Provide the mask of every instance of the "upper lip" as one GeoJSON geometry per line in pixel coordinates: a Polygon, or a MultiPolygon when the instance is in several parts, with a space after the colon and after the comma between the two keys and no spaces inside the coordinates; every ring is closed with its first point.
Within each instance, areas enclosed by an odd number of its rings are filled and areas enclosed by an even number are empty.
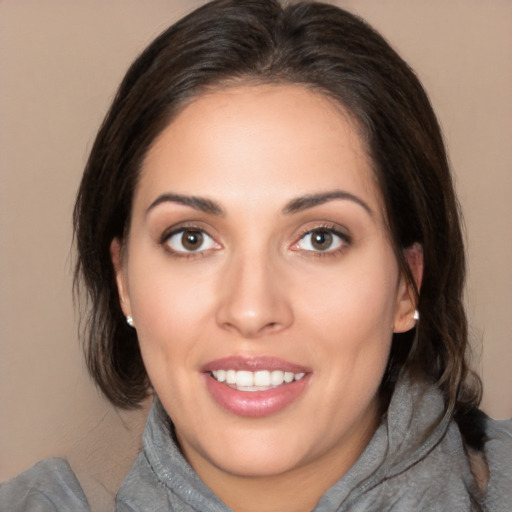
{"type": "Polygon", "coordinates": [[[311,370],[304,366],[271,356],[250,357],[240,356],[231,356],[210,361],[201,368],[202,372],[210,372],[221,369],[227,370],[246,371],[251,371],[253,372],[263,370],[281,370],[286,372],[299,373],[309,373],[311,370]]]}

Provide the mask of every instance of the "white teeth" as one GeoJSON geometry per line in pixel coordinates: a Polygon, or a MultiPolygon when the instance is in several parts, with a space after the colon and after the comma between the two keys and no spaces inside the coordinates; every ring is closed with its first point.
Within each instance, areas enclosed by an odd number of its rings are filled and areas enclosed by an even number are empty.
{"type": "Polygon", "coordinates": [[[236,374],[236,384],[237,386],[246,387],[250,387],[254,386],[254,377],[252,372],[248,371],[237,371],[236,374]]]}
{"type": "Polygon", "coordinates": [[[212,376],[219,382],[224,382],[229,385],[231,385],[242,391],[261,391],[282,385],[284,383],[289,383],[302,379],[306,373],[301,373],[285,372],[281,370],[261,370],[254,372],[246,371],[225,370],[221,369],[212,371],[212,376]]]}
{"type": "Polygon", "coordinates": [[[270,372],[268,371],[258,371],[254,373],[254,386],[269,386],[271,383],[270,372]]]}
{"type": "Polygon", "coordinates": [[[279,370],[275,370],[277,371],[272,371],[270,375],[271,385],[276,386],[281,385],[284,381],[284,372],[279,370]]]}

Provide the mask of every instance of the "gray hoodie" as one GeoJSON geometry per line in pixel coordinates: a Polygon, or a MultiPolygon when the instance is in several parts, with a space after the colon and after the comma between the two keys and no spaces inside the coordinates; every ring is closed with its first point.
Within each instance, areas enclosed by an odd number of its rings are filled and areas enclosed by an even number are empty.
{"type": "MultiPolygon", "coordinates": [[[[413,386],[404,380],[397,385],[387,413],[368,446],[351,469],[321,497],[313,512],[376,512],[393,511],[464,512],[479,509],[472,504],[471,495],[477,494],[458,426],[445,415],[441,393],[435,388],[413,386]]],[[[115,511],[120,512],[230,512],[229,508],[203,483],[181,454],[173,439],[168,418],[157,400],[151,410],[143,437],[143,449],[118,492],[115,511]]],[[[69,467],[62,460],[53,459],[43,462],[0,487],[0,512],[22,512],[65,511],[84,512],[89,510],[79,485],[69,467]]],[[[487,418],[485,453],[491,474],[487,487],[486,497],[480,508],[490,512],[512,512],[512,420],[497,422],[487,418]]]]}

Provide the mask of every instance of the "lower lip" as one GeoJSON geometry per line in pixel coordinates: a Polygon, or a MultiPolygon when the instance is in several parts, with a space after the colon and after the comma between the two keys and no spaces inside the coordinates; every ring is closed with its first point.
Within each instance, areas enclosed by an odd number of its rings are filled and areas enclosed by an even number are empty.
{"type": "Polygon", "coordinates": [[[244,391],[240,391],[217,381],[209,374],[204,374],[206,379],[206,385],[209,392],[215,401],[224,409],[238,416],[253,417],[261,417],[278,413],[294,402],[304,391],[309,379],[310,374],[306,374],[302,379],[264,391],[256,391],[250,392],[244,391]]]}

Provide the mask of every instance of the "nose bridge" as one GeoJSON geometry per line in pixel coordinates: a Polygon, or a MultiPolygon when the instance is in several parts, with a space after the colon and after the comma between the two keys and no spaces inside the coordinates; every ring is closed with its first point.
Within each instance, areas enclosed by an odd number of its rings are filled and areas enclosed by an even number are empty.
{"type": "Polygon", "coordinates": [[[217,316],[217,322],[225,328],[238,331],[243,337],[256,337],[281,330],[289,326],[293,320],[293,313],[290,302],[286,293],[286,287],[282,286],[283,276],[279,264],[278,258],[267,250],[261,248],[257,250],[247,247],[236,252],[227,260],[225,272],[221,280],[217,316]]]}

